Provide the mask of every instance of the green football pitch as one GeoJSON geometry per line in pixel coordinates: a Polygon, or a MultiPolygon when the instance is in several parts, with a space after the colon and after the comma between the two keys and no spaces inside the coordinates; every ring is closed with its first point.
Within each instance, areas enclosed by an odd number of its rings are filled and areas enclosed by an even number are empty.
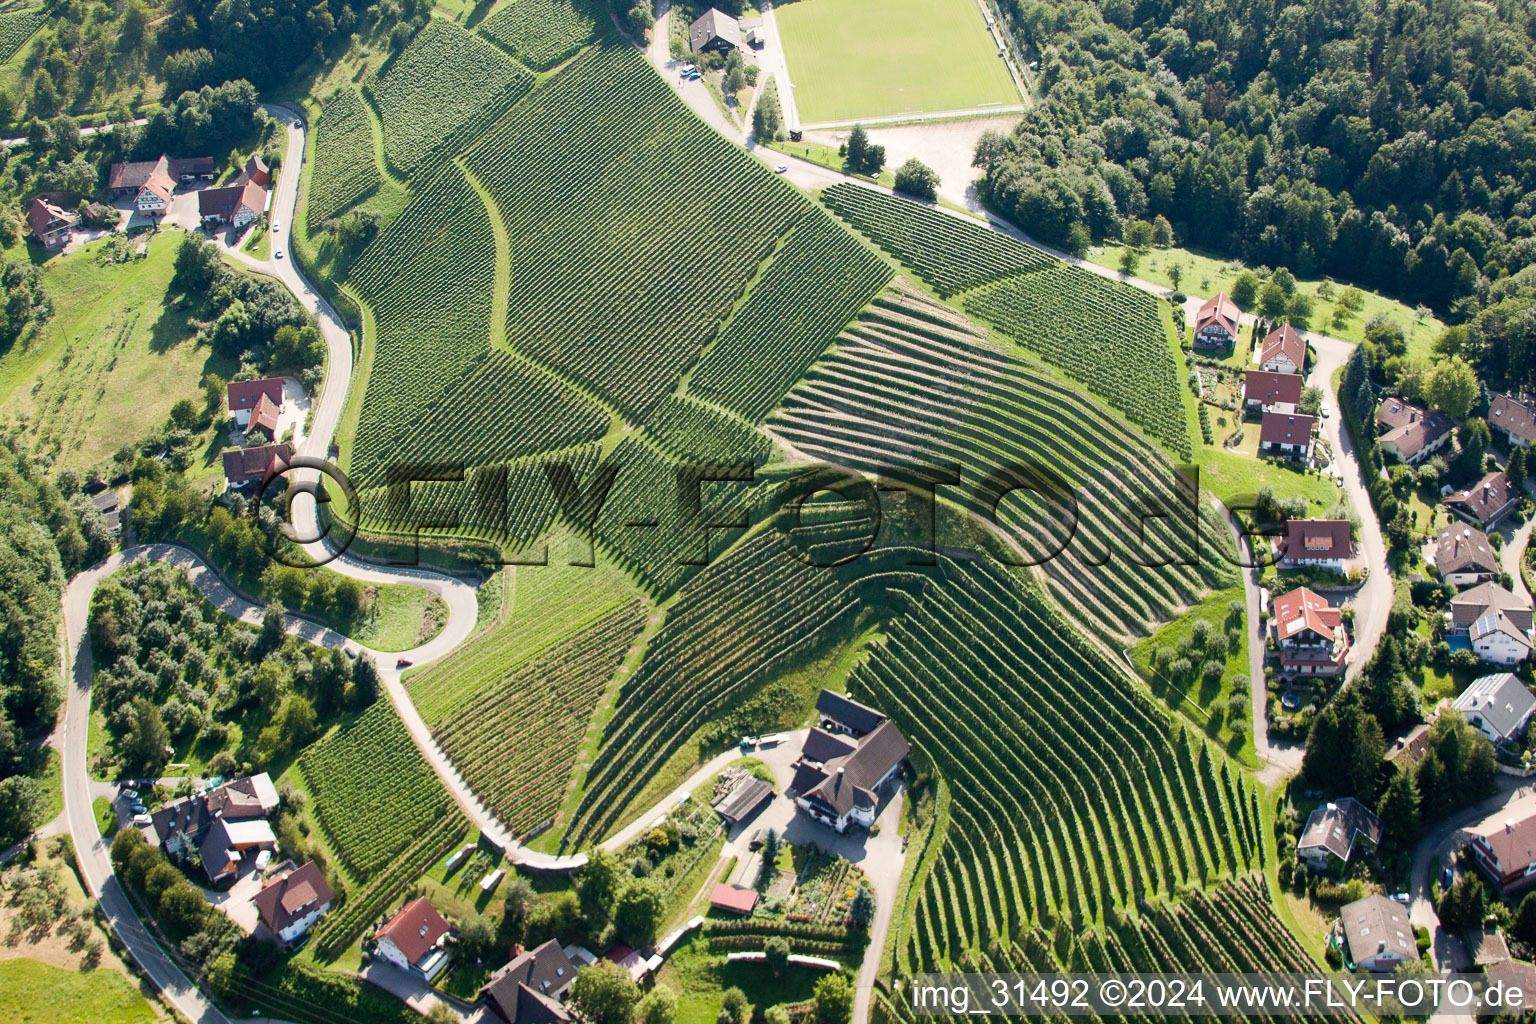
{"type": "Polygon", "coordinates": [[[811,125],[1019,104],[1021,99],[974,0],[797,0],[774,7],[774,14],[782,40],[801,124],[811,125]]]}

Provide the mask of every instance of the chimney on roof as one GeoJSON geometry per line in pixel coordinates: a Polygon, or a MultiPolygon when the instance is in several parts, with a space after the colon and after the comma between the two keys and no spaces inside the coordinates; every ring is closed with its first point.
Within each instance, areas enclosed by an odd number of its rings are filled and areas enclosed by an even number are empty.
{"type": "Polygon", "coordinates": [[[1505,818],[1505,824],[1506,832],[1512,833],[1515,822],[1513,818],[1505,818]]]}

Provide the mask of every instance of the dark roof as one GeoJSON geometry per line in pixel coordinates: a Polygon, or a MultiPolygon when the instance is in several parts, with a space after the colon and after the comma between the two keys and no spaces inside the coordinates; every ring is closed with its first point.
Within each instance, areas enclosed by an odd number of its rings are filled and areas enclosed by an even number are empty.
{"type": "Polygon", "coordinates": [[[225,817],[231,820],[242,820],[265,816],[254,781],[247,778],[232,781],[207,793],[173,802],[152,815],[152,823],[159,842],[163,844],[176,833],[183,832],[195,839],[203,834],[216,817],[225,817]]]}
{"type": "Polygon", "coordinates": [[[801,751],[800,760],[821,763],[850,754],[857,748],[857,740],[840,733],[829,732],[818,727],[810,730],[801,751]]]}
{"type": "Polygon", "coordinates": [[[1525,401],[1508,394],[1495,394],[1491,400],[1488,420],[1488,424],[1528,443],[1536,442],[1536,404],[1525,401]]]}
{"type": "Polygon", "coordinates": [[[1499,673],[1477,677],[1455,700],[1451,706],[1464,716],[1479,716],[1501,736],[1509,737],[1529,718],[1536,705],[1536,698],[1517,677],[1510,673],[1499,673]]]}
{"type": "Polygon", "coordinates": [[[1387,397],[1378,407],[1376,417],[1378,424],[1389,429],[1379,437],[1379,443],[1390,444],[1406,458],[1412,458],[1425,448],[1437,442],[1452,431],[1454,423],[1439,410],[1427,412],[1394,397],[1387,397]]]}
{"type": "Polygon", "coordinates": [[[1394,953],[1405,959],[1417,959],[1418,953],[1415,934],[1406,908],[1382,895],[1374,894],[1346,905],[1340,909],[1340,917],[1345,933],[1350,955],[1356,962],[1385,953],[1394,953]]]}
{"type": "Polygon", "coordinates": [[[1437,533],[1435,565],[1442,575],[1465,572],[1469,569],[1495,574],[1500,571],[1500,564],[1492,550],[1487,537],[1482,531],[1459,521],[1454,521],[1437,533]]]}
{"type": "Polygon", "coordinates": [[[1289,559],[1348,559],[1354,556],[1354,547],[1351,538],[1351,523],[1346,520],[1291,519],[1287,523],[1287,531],[1284,558],[1289,559]]]}
{"type": "Polygon", "coordinates": [[[1277,356],[1283,354],[1289,357],[1299,369],[1305,364],[1306,342],[1288,323],[1271,332],[1263,341],[1259,360],[1260,364],[1266,363],[1277,356]]]}
{"type": "Polygon", "coordinates": [[[1316,808],[1309,817],[1296,849],[1301,850],[1320,847],[1342,860],[1348,859],[1357,837],[1363,835],[1374,844],[1379,842],[1383,825],[1376,815],[1352,797],[1348,797],[1316,808]]]}
{"type": "Polygon", "coordinates": [[[260,919],[275,935],[316,908],[332,901],[333,895],[317,863],[312,860],[296,869],[285,872],[261,889],[253,898],[260,919]]]}
{"type": "Polygon", "coordinates": [[[820,770],[823,777],[819,784],[802,795],[821,804],[839,818],[857,806],[873,806],[878,800],[872,789],[910,752],[910,746],[894,723],[886,721],[863,739],[852,754],[826,762],[820,770]]]}
{"type": "Polygon", "coordinates": [[[1480,523],[1489,523],[1500,517],[1507,507],[1512,505],[1516,497],[1504,473],[1500,471],[1487,474],[1474,485],[1449,495],[1445,500],[1447,506],[1480,523]]]}
{"type": "Polygon", "coordinates": [[[689,34],[691,48],[696,51],[715,39],[720,39],[738,48],[741,43],[739,24],[736,19],[712,7],[691,24],[689,34]]]}
{"type": "Polygon", "coordinates": [[[829,690],[824,689],[819,692],[815,708],[819,715],[837,722],[858,734],[871,732],[885,721],[885,716],[876,711],[845,696],[829,690]]]}
{"type": "Polygon", "coordinates": [[[1513,959],[1506,941],[1497,926],[1472,928],[1463,932],[1463,941],[1476,966],[1483,967],[1508,962],[1513,959]]]}
{"type": "Polygon", "coordinates": [[[1289,403],[1293,405],[1300,402],[1303,384],[1301,375],[1259,370],[1248,370],[1244,377],[1244,401],[1259,401],[1265,406],[1277,403],[1289,403]]]}
{"type": "Polygon", "coordinates": [[[764,780],[753,777],[748,777],[740,782],[733,790],[713,803],[713,808],[729,822],[736,823],[747,817],[773,794],[773,786],[764,780]]]}
{"type": "Polygon", "coordinates": [[[279,377],[252,380],[232,381],[227,385],[227,400],[231,412],[254,409],[263,394],[280,407],[283,401],[283,380],[279,377]]]}
{"type": "Polygon", "coordinates": [[[399,949],[409,963],[416,964],[449,930],[448,924],[426,898],[419,898],[403,906],[375,935],[380,940],[387,938],[399,949]]]}
{"type": "Polygon", "coordinates": [[[512,1024],[553,1024],[570,1019],[556,1000],[575,978],[576,967],[553,938],[533,950],[523,952],[493,974],[480,991],[494,1011],[512,1024]]]}
{"type": "Polygon", "coordinates": [[[173,179],[192,176],[210,176],[215,172],[213,157],[170,158],[163,155],[156,160],[112,164],[109,170],[108,185],[109,189],[138,189],[147,184],[157,171],[162,175],[173,179]]]}
{"type": "Polygon", "coordinates": [[[113,489],[107,488],[90,497],[92,504],[103,513],[118,509],[120,504],[117,492],[113,489]]]}
{"type": "Polygon", "coordinates": [[[1315,417],[1300,414],[1271,411],[1266,411],[1262,417],[1260,433],[1260,444],[1309,445],[1315,417]]]}
{"type": "Polygon", "coordinates": [[[1532,628],[1532,613],[1519,596],[1491,581],[1487,581],[1452,597],[1451,602],[1452,621],[1455,626],[1466,628],[1485,616],[1501,612],[1508,614],[1521,629],[1528,630],[1532,628]]]}
{"type": "Polygon", "coordinates": [[[223,467],[227,480],[236,485],[264,480],[269,470],[280,464],[285,468],[292,457],[292,450],[286,442],[249,448],[228,450],[222,453],[223,467]]]}

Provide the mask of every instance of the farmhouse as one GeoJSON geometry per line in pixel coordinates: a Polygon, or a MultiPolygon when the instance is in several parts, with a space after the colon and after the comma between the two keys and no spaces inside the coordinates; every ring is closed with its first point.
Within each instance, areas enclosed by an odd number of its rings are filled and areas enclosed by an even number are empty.
{"type": "Polygon", "coordinates": [[[1266,336],[1262,344],[1259,360],[1260,368],[1267,371],[1291,374],[1300,374],[1305,365],[1306,341],[1289,325],[1283,325],[1266,336]]]}
{"type": "Polygon", "coordinates": [[[858,738],[873,731],[886,721],[885,716],[877,711],[834,691],[823,689],[819,693],[815,708],[819,718],[819,727],[822,731],[841,733],[858,738]]]}
{"type": "Polygon", "coordinates": [[[374,956],[417,975],[428,982],[432,981],[448,963],[449,955],[443,943],[451,928],[426,898],[418,898],[402,907],[375,935],[374,956]]]}
{"type": "Polygon", "coordinates": [[[270,473],[279,474],[286,470],[292,458],[292,449],[286,442],[242,449],[231,449],[222,453],[223,468],[227,482],[232,487],[243,487],[262,484],[270,473]]]}
{"type": "Polygon", "coordinates": [[[1519,496],[1510,485],[1504,472],[1493,472],[1487,474],[1474,485],[1453,493],[1444,499],[1443,503],[1449,511],[1463,519],[1477,524],[1485,528],[1497,522],[1517,505],[1519,496]]]}
{"type": "Polygon", "coordinates": [[[200,179],[211,180],[215,172],[214,160],[210,157],[176,158],[161,155],[157,160],[111,164],[109,169],[108,187],[115,198],[138,194],[151,179],[158,176],[176,183],[185,183],[200,179]]]}
{"type": "Polygon", "coordinates": [[[1377,816],[1351,796],[1317,808],[1311,813],[1296,849],[1297,856],[1311,869],[1320,871],[1347,864],[1359,843],[1374,849],[1381,839],[1382,823],[1377,816]]]}
{"type": "Polygon", "coordinates": [[[199,862],[211,883],[220,882],[237,873],[246,854],[276,848],[276,839],[265,817],[278,807],[278,798],[269,776],[264,773],[255,777],[234,781],[202,795],[179,800],[154,813],[150,821],[158,841],[168,855],[180,859],[194,859],[199,862]]]}
{"type": "Polygon", "coordinates": [[[1342,621],[1340,611],[1314,592],[1304,587],[1292,591],[1276,599],[1274,603],[1275,636],[1283,670],[1289,673],[1314,676],[1335,675],[1342,672],[1350,644],[1348,632],[1342,621]]]}
{"type": "Polygon", "coordinates": [[[1385,453],[1409,464],[1418,464],[1447,445],[1452,437],[1453,422],[1440,411],[1426,412],[1395,397],[1388,397],[1381,402],[1376,412],[1376,420],[1380,432],[1378,442],[1385,453]]]}
{"type": "Polygon", "coordinates": [[[1238,335],[1241,312],[1235,303],[1223,292],[1206,301],[1197,311],[1194,322],[1194,344],[1199,347],[1218,348],[1235,344],[1238,335]]]}
{"type": "Polygon", "coordinates": [[[1472,835],[1471,848],[1477,865],[1499,888],[1504,895],[1527,887],[1536,876],[1536,810],[1518,817],[1491,818],[1469,828],[1472,835]]]}
{"type": "Polygon", "coordinates": [[[1472,526],[1454,522],[1439,531],[1433,560],[1442,580],[1458,588],[1497,579],[1501,570],[1499,560],[1491,548],[1486,534],[1472,526]]]}
{"type": "Polygon", "coordinates": [[[795,797],[798,808],[817,821],[844,833],[852,824],[867,828],[874,823],[881,788],[894,776],[911,748],[895,725],[864,706],[824,689],[817,705],[827,722],[848,727],[855,724],[827,716],[824,706],[860,724],[869,724],[868,714],[880,719],[868,733],[836,732],[820,727],[811,730],[798,760],[789,792],[795,797]]]}
{"type": "Polygon", "coordinates": [[[724,53],[740,47],[741,43],[740,27],[736,19],[712,7],[692,23],[689,30],[690,49],[695,53],[712,51],[724,53]]]}
{"type": "Polygon", "coordinates": [[[198,193],[199,210],[200,218],[205,225],[228,223],[237,228],[243,227],[260,217],[266,212],[269,193],[253,181],[247,181],[241,184],[206,189],[198,193]]]}
{"type": "Polygon", "coordinates": [[[487,1007],[508,1024],[561,1024],[574,1018],[560,1003],[575,977],[577,968],[558,942],[552,939],[532,950],[520,952],[513,960],[496,971],[479,991],[487,1007]]]}
{"type": "Polygon", "coordinates": [[[1491,401],[1487,423],[1494,432],[1502,435],[1507,445],[1527,447],[1536,441],[1536,401],[1520,399],[1508,394],[1495,394],[1491,401]]]}
{"type": "Polygon", "coordinates": [[[264,397],[281,409],[283,405],[283,379],[275,377],[253,380],[231,381],[227,386],[227,399],[229,411],[237,423],[242,427],[248,426],[252,414],[259,401],[264,397]]]}
{"type": "Polygon", "coordinates": [[[1266,411],[1261,420],[1259,450],[1263,454],[1302,459],[1306,459],[1311,455],[1312,432],[1315,421],[1314,417],[1291,412],[1266,411]]]}
{"type": "Polygon", "coordinates": [[[253,896],[259,920],[275,938],[287,945],[297,941],[329,910],[334,897],[318,864],[312,860],[300,867],[283,871],[253,896]]]}
{"type": "Polygon", "coordinates": [[[47,248],[59,248],[67,243],[73,230],[79,221],[78,215],[40,197],[34,197],[29,205],[27,219],[28,226],[40,244],[47,248]]]}
{"type": "Polygon", "coordinates": [[[1259,370],[1248,370],[1244,376],[1244,399],[1246,407],[1250,412],[1267,411],[1279,405],[1295,406],[1300,401],[1303,388],[1303,379],[1297,374],[1281,373],[1259,370]]]}
{"type": "Polygon", "coordinates": [[[1374,894],[1341,907],[1340,916],[1350,957],[1358,968],[1373,971],[1392,971],[1399,963],[1419,958],[1414,930],[1409,920],[1407,909],[1398,903],[1379,894],[1374,894]]]}
{"type": "Polygon", "coordinates": [[[1497,746],[1518,738],[1524,731],[1536,706],[1536,699],[1518,678],[1508,672],[1478,677],[1457,697],[1452,706],[1475,729],[1497,746]]]}
{"type": "Polygon", "coordinates": [[[239,184],[252,183],[263,188],[267,188],[272,184],[273,178],[267,165],[260,155],[254,153],[246,160],[241,173],[234,183],[239,184]]]}
{"type": "Polygon", "coordinates": [[[1293,519],[1286,522],[1287,531],[1279,564],[1283,568],[1294,568],[1308,566],[1327,568],[1342,573],[1345,561],[1354,557],[1355,551],[1351,535],[1351,523],[1346,520],[1301,520],[1293,519]]]}
{"type": "Polygon", "coordinates": [[[262,394],[251,412],[246,433],[264,435],[269,442],[276,441],[279,425],[280,405],[275,403],[266,395],[262,394]]]}

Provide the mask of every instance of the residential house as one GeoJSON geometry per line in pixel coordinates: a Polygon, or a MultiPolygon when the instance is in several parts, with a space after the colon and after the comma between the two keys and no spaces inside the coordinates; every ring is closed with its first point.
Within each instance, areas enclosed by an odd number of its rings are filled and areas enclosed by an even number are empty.
{"type": "Polygon", "coordinates": [[[275,377],[252,380],[232,381],[227,384],[227,399],[229,411],[237,423],[243,428],[249,424],[251,416],[261,398],[265,397],[280,410],[284,404],[283,379],[275,377]]]}
{"type": "Polygon", "coordinates": [[[215,173],[214,159],[210,157],[172,158],[162,154],[157,160],[111,164],[109,169],[108,188],[116,199],[131,195],[137,196],[148,181],[158,175],[177,183],[189,183],[198,179],[211,180],[215,173]]]}
{"type": "Polygon", "coordinates": [[[1500,435],[1508,446],[1529,447],[1536,439],[1536,400],[1521,398],[1508,394],[1495,394],[1491,400],[1487,424],[1496,435],[1500,435]]]}
{"type": "Polygon", "coordinates": [[[1276,411],[1264,411],[1260,428],[1259,451],[1264,454],[1305,460],[1310,457],[1312,448],[1312,432],[1316,418],[1293,412],[1276,411]]]}
{"type": "Polygon", "coordinates": [[[240,184],[205,189],[198,193],[200,217],[205,226],[228,223],[237,228],[243,227],[265,214],[270,194],[252,180],[240,184]]]}
{"type": "Polygon", "coordinates": [[[1244,376],[1244,400],[1248,412],[1268,411],[1279,406],[1289,406],[1292,410],[1300,402],[1304,383],[1301,375],[1260,370],[1248,370],[1244,376]]]}
{"type": "Polygon", "coordinates": [[[1496,925],[1484,925],[1462,931],[1462,939],[1474,967],[1483,969],[1510,962],[1512,957],[1505,937],[1496,925]]]}
{"type": "Polygon", "coordinates": [[[1439,410],[1426,412],[1396,397],[1388,397],[1381,402],[1376,412],[1376,421],[1378,425],[1378,444],[1385,453],[1405,463],[1417,465],[1448,444],[1452,436],[1454,423],[1439,410]]]}
{"type": "Polygon", "coordinates": [[[1498,579],[1501,569],[1498,558],[1491,548],[1486,534],[1472,526],[1454,522],[1439,531],[1433,560],[1442,580],[1458,588],[1498,579]]]}
{"type": "MultiPolygon", "coordinates": [[[[619,966],[639,985],[644,979],[652,970],[652,963],[626,944],[619,943],[609,949],[601,958],[619,966]]],[[[657,967],[661,958],[657,957],[657,967]]]]}
{"type": "Polygon", "coordinates": [[[834,691],[821,689],[815,707],[819,720],[819,727],[822,731],[841,733],[857,738],[862,737],[873,731],[886,721],[886,717],[877,711],[834,691]]]}
{"type": "Polygon", "coordinates": [[[1382,823],[1376,815],[1351,796],[1316,808],[1309,817],[1296,848],[1297,857],[1312,870],[1326,870],[1333,866],[1347,864],[1358,847],[1374,849],[1381,839],[1382,823]]]}
{"type": "Polygon", "coordinates": [[[1504,895],[1523,889],[1536,879],[1536,809],[1519,816],[1493,817],[1471,827],[1471,848],[1476,864],[1495,884],[1504,895]]]}
{"type": "Polygon", "coordinates": [[[509,963],[497,970],[480,990],[480,994],[489,1009],[509,1024],[562,1024],[574,1018],[560,1003],[575,978],[577,969],[570,957],[555,940],[549,940],[535,949],[521,952],[509,963]]]}
{"type": "Polygon", "coordinates": [[[1260,368],[1266,371],[1299,375],[1305,367],[1306,342],[1298,332],[1287,324],[1269,333],[1263,341],[1260,352],[1259,361],[1260,368]]]}
{"type": "Polygon", "coordinates": [[[1393,970],[1398,964],[1419,959],[1415,935],[1406,907],[1380,894],[1374,894],[1342,906],[1340,917],[1350,958],[1359,969],[1381,972],[1393,970]]]}
{"type": "Polygon", "coordinates": [[[1474,485],[1455,492],[1443,499],[1443,503],[1450,512],[1461,518],[1485,528],[1496,523],[1517,506],[1519,496],[1510,485],[1504,472],[1498,471],[1487,474],[1474,485]]]}
{"type": "Polygon", "coordinates": [[[1452,706],[1475,729],[1496,745],[1517,739],[1524,731],[1536,706],[1536,699],[1520,680],[1510,673],[1500,673],[1478,677],[1457,697],[1452,706]]]}
{"type": "Polygon", "coordinates": [[[273,179],[272,175],[267,165],[260,155],[253,153],[244,164],[241,174],[235,180],[234,184],[244,184],[249,182],[266,189],[271,186],[273,179]]]}
{"type": "Polygon", "coordinates": [[[1342,674],[1350,644],[1350,639],[1339,610],[1304,586],[1275,599],[1274,608],[1275,637],[1283,671],[1294,674],[1316,676],[1342,674]]]}
{"type": "Polygon", "coordinates": [[[32,199],[28,207],[27,224],[39,243],[48,249],[59,248],[68,243],[72,232],[79,222],[77,214],[39,196],[32,199]]]}
{"type": "Polygon", "coordinates": [[[736,19],[712,7],[691,23],[689,31],[690,46],[692,51],[698,53],[712,51],[726,53],[741,46],[740,28],[736,19]]]}
{"type": "Polygon", "coordinates": [[[1193,342],[1196,347],[1217,348],[1234,345],[1238,337],[1241,312],[1236,303],[1223,293],[1206,301],[1197,311],[1194,322],[1193,342]]]}
{"type": "Polygon", "coordinates": [[[711,891],[710,903],[713,908],[742,915],[750,915],[754,909],[759,895],[755,889],[718,882],[711,891]]]}
{"type": "Polygon", "coordinates": [[[444,968],[450,958],[443,939],[450,933],[450,926],[426,898],[417,898],[406,905],[376,932],[374,955],[404,970],[410,971],[430,983],[444,968]]]}
{"type": "Polygon", "coordinates": [[[280,406],[272,401],[266,394],[262,394],[251,412],[247,429],[247,434],[259,434],[266,437],[270,443],[276,440],[279,427],[280,406]]]}
{"type": "Polygon", "coordinates": [[[246,855],[276,848],[276,838],[266,818],[278,807],[278,796],[267,773],[234,781],[203,794],[173,802],[151,815],[151,823],[159,843],[168,855],[183,860],[196,860],[212,884],[221,882],[237,874],[246,855]]]}
{"type": "Polygon", "coordinates": [[[1355,549],[1351,534],[1351,524],[1348,520],[1292,519],[1287,521],[1283,549],[1278,563],[1281,568],[1296,568],[1306,566],[1326,568],[1343,573],[1344,563],[1355,556],[1355,549]]]}
{"type": "Polygon", "coordinates": [[[260,922],[280,941],[287,944],[296,943],[330,908],[334,897],[318,864],[312,860],[300,867],[282,871],[252,897],[260,922]]]}
{"type": "MultiPolygon", "coordinates": [[[[874,823],[881,788],[896,774],[911,748],[894,723],[883,719],[871,731],[861,737],[820,728],[811,729],[795,767],[796,771],[789,792],[794,797],[798,808],[817,821],[843,832],[855,825],[866,828],[874,823]]],[[[856,709],[878,715],[852,701],[830,694],[851,707],[837,707],[838,713],[857,719],[856,709]]],[[[818,708],[834,703],[818,700],[818,708]]]]}
{"type": "Polygon", "coordinates": [[[223,467],[227,482],[233,487],[243,487],[263,484],[269,473],[280,474],[286,470],[292,459],[292,449],[286,442],[242,449],[231,449],[222,453],[223,467]]]}
{"type": "Polygon", "coordinates": [[[1453,638],[1466,637],[1471,649],[1483,660],[1496,664],[1513,665],[1530,657],[1533,643],[1533,613],[1521,598],[1493,582],[1486,582],[1452,597],[1447,634],[1453,638]]]}

